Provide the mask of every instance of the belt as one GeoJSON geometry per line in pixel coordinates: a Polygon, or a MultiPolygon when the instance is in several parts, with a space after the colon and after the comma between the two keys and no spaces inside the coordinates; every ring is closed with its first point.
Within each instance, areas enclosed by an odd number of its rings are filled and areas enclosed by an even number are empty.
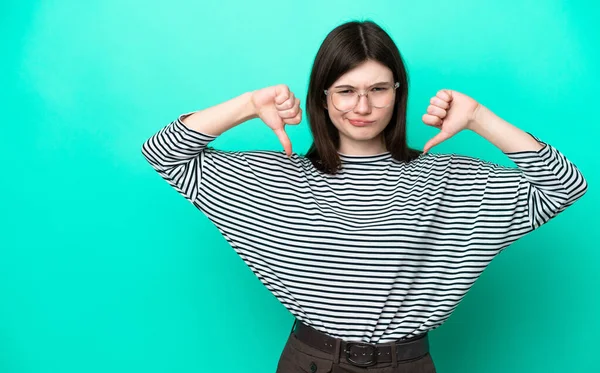
{"type": "Polygon", "coordinates": [[[332,355],[336,355],[336,344],[339,339],[340,347],[340,355],[345,356],[347,361],[351,364],[360,367],[366,367],[374,365],[379,362],[392,362],[393,344],[395,347],[397,362],[416,359],[425,355],[429,352],[429,347],[428,334],[426,333],[410,338],[383,344],[371,344],[359,342],[349,342],[330,336],[315,329],[299,321],[295,321],[296,328],[292,327],[293,332],[298,340],[312,347],[332,355]]]}

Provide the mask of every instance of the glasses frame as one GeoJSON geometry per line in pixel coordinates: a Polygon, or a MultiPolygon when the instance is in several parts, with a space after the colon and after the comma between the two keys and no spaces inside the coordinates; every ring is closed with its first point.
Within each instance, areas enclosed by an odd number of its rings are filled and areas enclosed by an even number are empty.
{"type": "MultiPolygon", "coordinates": [[[[337,110],[343,113],[349,112],[355,109],[355,108],[358,104],[360,101],[360,97],[364,95],[367,99],[368,104],[375,108],[379,108],[380,109],[389,107],[395,102],[393,101],[388,105],[381,107],[379,107],[372,104],[368,95],[369,92],[365,91],[363,93],[359,92],[358,94],[358,98],[356,103],[351,109],[347,110],[341,110],[337,108],[333,102],[333,98],[332,100],[332,104],[335,108],[337,110]]],[[[393,90],[395,94],[395,90],[399,87],[399,82],[395,82],[393,86],[393,90]]],[[[328,89],[324,89],[324,93],[327,97],[331,93],[328,89]]]]}

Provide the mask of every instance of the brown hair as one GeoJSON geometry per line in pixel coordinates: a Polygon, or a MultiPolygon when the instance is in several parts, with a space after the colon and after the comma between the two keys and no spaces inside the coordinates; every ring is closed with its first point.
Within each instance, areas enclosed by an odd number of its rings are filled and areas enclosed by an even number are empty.
{"type": "Polygon", "coordinates": [[[313,64],[306,101],[307,117],[314,140],[305,157],[309,159],[318,170],[334,175],[342,166],[338,153],[339,135],[337,128],[333,125],[325,108],[326,98],[324,91],[336,81],[343,74],[368,60],[374,60],[386,66],[393,72],[394,80],[401,84],[396,91],[393,115],[389,123],[383,131],[384,141],[393,158],[400,161],[408,162],[418,157],[422,152],[408,147],[406,136],[406,120],[408,89],[408,78],[404,63],[397,47],[389,35],[379,26],[371,21],[352,21],[338,26],[328,34],[319,49],[313,64]]]}

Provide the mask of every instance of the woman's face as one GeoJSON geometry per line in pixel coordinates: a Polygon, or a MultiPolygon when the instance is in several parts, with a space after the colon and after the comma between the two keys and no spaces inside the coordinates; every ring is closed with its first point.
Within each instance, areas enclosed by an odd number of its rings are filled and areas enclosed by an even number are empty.
{"type": "Polygon", "coordinates": [[[354,155],[370,155],[377,154],[387,151],[383,141],[382,132],[391,120],[395,107],[393,103],[385,108],[374,108],[365,96],[360,96],[357,104],[352,110],[345,112],[338,110],[332,103],[332,92],[348,89],[353,89],[361,93],[375,91],[378,83],[395,84],[392,71],[384,65],[375,61],[369,60],[339,77],[331,86],[326,88],[330,92],[327,96],[327,111],[332,122],[339,132],[340,140],[339,153],[354,155]],[[355,87],[350,88],[345,86],[355,87]]]}

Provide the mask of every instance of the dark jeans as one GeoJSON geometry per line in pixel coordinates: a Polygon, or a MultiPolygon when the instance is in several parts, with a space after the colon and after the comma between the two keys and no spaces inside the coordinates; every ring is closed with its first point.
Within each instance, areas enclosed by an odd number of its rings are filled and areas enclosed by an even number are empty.
{"type": "Polygon", "coordinates": [[[342,352],[341,357],[337,357],[314,348],[299,341],[293,333],[291,333],[284,347],[278,364],[276,373],[365,373],[436,373],[433,361],[429,353],[422,357],[408,361],[399,361],[395,364],[392,362],[382,363],[378,363],[367,368],[354,366],[347,361],[342,352]]]}

